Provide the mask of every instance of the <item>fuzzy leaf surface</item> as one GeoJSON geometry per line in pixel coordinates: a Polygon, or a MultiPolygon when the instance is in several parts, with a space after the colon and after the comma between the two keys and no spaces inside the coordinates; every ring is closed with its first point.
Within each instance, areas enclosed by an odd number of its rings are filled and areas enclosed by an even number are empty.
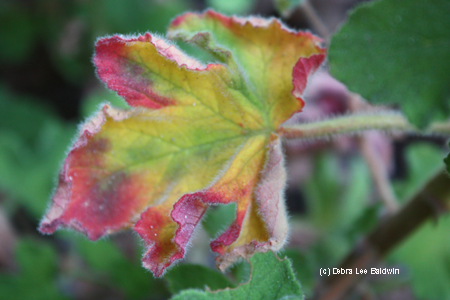
{"type": "Polygon", "coordinates": [[[382,0],[361,5],[351,14],[348,21],[333,37],[329,50],[330,72],[339,80],[346,84],[349,89],[360,94],[369,101],[375,104],[399,104],[410,121],[416,125],[423,127],[432,122],[450,118],[450,54],[448,50],[450,45],[450,17],[450,1],[436,1],[432,2],[424,0],[413,1],[406,3],[398,1],[382,0]]]}
{"type": "Polygon", "coordinates": [[[235,288],[228,288],[223,290],[213,291],[186,290],[170,299],[172,300],[191,299],[273,299],[304,299],[301,287],[294,274],[291,263],[289,259],[279,260],[272,252],[263,254],[259,253],[250,258],[250,262],[252,269],[249,281],[235,288]]]}
{"type": "Polygon", "coordinates": [[[59,178],[59,185],[53,198],[53,204],[41,224],[40,231],[50,234],[60,226],[73,228],[84,233],[92,240],[124,228],[133,227],[148,247],[143,259],[144,266],[159,276],[175,261],[184,257],[186,247],[195,228],[210,205],[236,203],[236,218],[228,228],[211,243],[211,248],[219,254],[217,260],[220,268],[225,268],[239,257],[247,257],[256,252],[279,249],[283,245],[287,232],[287,221],[282,197],[285,180],[281,143],[276,131],[280,124],[303,107],[302,93],[309,75],[318,68],[324,58],[324,50],[318,46],[321,40],[307,33],[297,33],[286,29],[275,19],[225,17],[210,10],[202,14],[187,13],[175,19],[170,26],[170,36],[181,37],[215,54],[219,62],[205,65],[186,55],[165,40],[148,33],[138,37],[114,36],[97,41],[94,60],[99,78],[111,89],[117,92],[132,107],[127,110],[116,109],[107,105],[95,116],[81,127],[78,139],[67,157],[59,178]]]}

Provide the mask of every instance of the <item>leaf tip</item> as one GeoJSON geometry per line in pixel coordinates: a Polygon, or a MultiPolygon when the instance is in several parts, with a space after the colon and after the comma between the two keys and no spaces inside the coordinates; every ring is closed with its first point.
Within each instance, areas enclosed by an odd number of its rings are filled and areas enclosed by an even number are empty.
{"type": "Polygon", "coordinates": [[[134,226],[134,230],[141,236],[147,246],[147,249],[142,259],[143,266],[152,271],[155,277],[160,277],[164,275],[166,269],[171,266],[177,261],[184,258],[187,247],[191,236],[198,222],[206,209],[205,204],[202,212],[201,206],[197,211],[195,205],[193,205],[191,199],[184,200],[189,194],[184,196],[174,205],[173,210],[169,213],[171,207],[167,206],[156,206],[148,208],[141,216],[134,226]]]}

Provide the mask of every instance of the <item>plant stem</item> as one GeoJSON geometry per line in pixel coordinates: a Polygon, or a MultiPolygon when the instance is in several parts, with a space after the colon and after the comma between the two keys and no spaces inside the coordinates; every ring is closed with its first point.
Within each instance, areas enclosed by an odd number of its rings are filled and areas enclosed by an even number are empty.
{"type": "Polygon", "coordinates": [[[301,3],[300,7],[303,11],[305,14],[308,21],[311,25],[317,32],[326,42],[328,44],[330,36],[330,33],[327,27],[323,22],[314,9],[311,4],[309,0],[305,0],[301,3]]]}
{"type": "Polygon", "coordinates": [[[281,126],[278,132],[283,138],[290,139],[308,139],[329,138],[336,135],[345,134],[357,134],[367,130],[397,131],[408,132],[416,132],[415,127],[411,125],[401,113],[390,111],[382,110],[364,113],[352,114],[310,123],[281,126]]]}
{"type": "Polygon", "coordinates": [[[383,257],[415,230],[425,222],[443,212],[447,212],[450,207],[450,179],[447,173],[442,170],[405,206],[397,213],[389,217],[376,228],[361,244],[357,245],[343,261],[338,268],[353,269],[352,274],[346,274],[332,275],[321,282],[316,290],[317,292],[313,299],[324,300],[334,300],[343,299],[351,289],[365,277],[365,275],[355,274],[355,268],[362,269],[368,269],[370,274],[370,268],[376,266],[379,259],[383,257]]]}
{"type": "MultiPolygon", "coordinates": [[[[399,208],[398,202],[389,179],[389,174],[386,163],[383,160],[380,154],[371,143],[371,141],[367,135],[362,135],[357,138],[359,148],[369,168],[370,172],[378,193],[388,212],[392,213],[396,212],[399,208]]],[[[349,93],[348,100],[350,110],[354,113],[372,108],[359,94],[349,93]]]]}
{"type": "Polygon", "coordinates": [[[436,135],[449,136],[450,134],[450,122],[448,121],[444,122],[437,122],[433,123],[424,131],[429,132],[430,132],[436,135]]]}
{"type": "Polygon", "coordinates": [[[378,193],[388,212],[392,213],[396,212],[399,208],[398,202],[393,190],[389,177],[388,171],[385,163],[382,159],[380,155],[376,150],[371,144],[369,139],[365,136],[361,136],[358,140],[361,152],[368,166],[378,193]]]}

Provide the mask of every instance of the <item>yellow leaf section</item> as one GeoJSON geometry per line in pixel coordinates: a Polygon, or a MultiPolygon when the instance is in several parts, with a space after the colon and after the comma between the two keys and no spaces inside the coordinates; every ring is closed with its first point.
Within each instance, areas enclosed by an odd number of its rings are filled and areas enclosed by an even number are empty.
{"type": "Polygon", "coordinates": [[[272,238],[261,216],[254,191],[260,180],[260,170],[265,166],[268,137],[264,135],[257,135],[248,138],[224,168],[210,188],[193,193],[184,195],[175,205],[172,211],[171,201],[166,201],[160,205],[148,208],[141,216],[136,224],[135,229],[145,241],[148,247],[143,259],[144,266],[153,271],[156,276],[161,276],[166,268],[176,260],[184,257],[186,247],[198,223],[205,212],[208,205],[213,204],[223,204],[233,202],[237,203],[236,221],[221,236],[212,243],[213,250],[219,253],[218,262],[221,267],[225,267],[240,257],[245,257],[258,251],[267,251],[268,247],[261,247],[272,238]],[[179,226],[174,226],[177,222],[179,226]]]}
{"type": "Polygon", "coordinates": [[[128,118],[117,122],[110,118],[105,122],[95,138],[109,141],[110,147],[103,157],[105,168],[110,175],[123,171],[127,173],[139,173],[142,179],[142,184],[146,186],[147,192],[141,192],[140,197],[147,199],[146,206],[163,202],[167,206],[172,206],[183,194],[203,189],[217,174],[246,139],[242,134],[240,129],[228,122],[222,122],[221,117],[202,106],[184,108],[177,106],[161,108],[155,111],[135,109],[128,118]],[[212,128],[211,124],[214,124],[214,133],[209,134],[212,128]]]}
{"type": "MultiPolygon", "coordinates": [[[[106,105],[97,115],[81,128],[80,137],[69,154],[60,177],[59,187],[53,199],[54,203],[41,224],[41,231],[50,233],[60,226],[68,226],[86,233],[92,239],[96,239],[104,235],[132,225],[148,206],[162,203],[169,208],[184,194],[205,188],[227,163],[245,141],[247,137],[243,135],[240,127],[228,122],[223,122],[222,118],[204,106],[191,106],[183,108],[179,106],[165,107],[158,110],[146,110],[135,108],[127,111],[117,110],[106,105]],[[212,129],[214,123],[214,134],[209,134],[212,129]]],[[[177,225],[171,220],[172,225],[177,225]]]]}
{"type": "Polygon", "coordinates": [[[225,172],[212,187],[207,190],[208,198],[213,198],[220,199],[221,203],[225,203],[236,202],[237,206],[236,217],[235,221],[224,233],[211,243],[212,249],[221,255],[217,258],[220,268],[224,268],[234,261],[240,256],[246,256],[256,251],[255,246],[266,242],[271,238],[259,211],[258,201],[256,200],[254,191],[260,181],[261,171],[264,166],[267,154],[267,145],[270,137],[263,135],[258,135],[247,140],[243,148],[238,152],[225,172]]]}
{"type": "Polygon", "coordinates": [[[116,90],[126,98],[132,92],[138,91],[162,105],[162,107],[183,107],[190,111],[187,106],[203,107],[220,117],[220,121],[230,123],[237,127],[244,128],[248,130],[260,130],[264,128],[264,120],[259,108],[254,106],[236,87],[236,81],[229,69],[225,65],[211,64],[204,66],[185,55],[174,46],[167,43],[163,40],[147,34],[144,38],[127,40],[119,37],[114,37],[107,43],[99,42],[97,46],[97,54],[94,60],[97,64],[99,77],[106,82],[109,87],[116,90]],[[102,57],[114,59],[112,63],[107,64],[102,61],[102,57]]]}
{"type": "Polygon", "coordinates": [[[224,16],[212,11],[207,11],[201,14],[187,13],[176,18],[169,27],[168,36],[172,38],[180,38],[203,46],[222,51],[229,51],[230,58],[235,60],[240,67],[240,71],[247,80],[248,84],[259,103],[255,103],[269,119],[271,127],[275,129],[295,112],[300,111],[303,106],[303,101],[294,97],[291,93],[292,89],[292,69],[300,57],[307,58],[315,54],[322,54],[326,51],[320,47],[321,40],[309,33],[301,32],[294,32],[286,28],[277,19],[263,19],[255,17],[244,18],[224,16]],[[208,37],[203,36],[205,32],[210,33],[208,37]],[[210,40],[205,42],[205,38],[210,40]]]}

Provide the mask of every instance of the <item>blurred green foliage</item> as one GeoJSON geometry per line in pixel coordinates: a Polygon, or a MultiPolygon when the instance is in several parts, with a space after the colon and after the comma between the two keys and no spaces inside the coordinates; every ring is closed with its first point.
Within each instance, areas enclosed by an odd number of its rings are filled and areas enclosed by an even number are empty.
{"type": "Polygon", "coordinates": [[[0,188],[13,198],[28,209],[35,218],[39,218],[44,212],[63,158],[72,138],[75,133],[75,125],[71,123],[65,123],[53,113],[50,109],[38,104],[29,97],[18,96],[10,92],[4,87],[0,87],[0,188]]]}
{"type": "Polygon", "coordinates": [[[207,232],[211,238],[215,238],[219,236],[219,234],[226,230],[232,223],[235,219],[236,211],[236,203],[232,203],[227,205],[221,205],[210,208],[202,221],[202,225],[207,232]]]}
{"type": "Polygon", "coordinates": [[[20,273],[10,275],[0,274],[0,299],[6,300],[13,299],[69,299],[61,294],[56,287],[55,281],[57,280],[56,275],[58,266],[57,263],[57,256],[54,249],[50,245],[31,239],[22,239],[16,247],[16,256],[20,269],[20,273]]]}
{"type": "MultiPolygon", "coordinates": [[[[140,257],[142,250],[136,237],[127,242],[133,253],[129,258],[114,240],[102,240],[94,243],[83,237],[63,232],[51,238],[45,238],[22,226],[23,221],[29,222],[32,229],[36,228],[38,220],[44,213],[67,151],[76,132],[76,123],[61,118],[47,101],[20,91],[22,86],[20,82],[13,89],[0,82],[0,208],[6,212],[12,223],[14,215],[19,215],[21,224],[17,233],[18,243],[15,247],[14,257],[17,262],[17,270],[2,274],[0,268],[0,299],[78,299],[89,298],[92,293],[107,295],[113,292],[116,299],[167,299],[170,294],[164,281],[156,279],[141,266],[140,257]]],[[[179,0],[161,1],[139,1],[131,2],[122,0],[106,1],[0,1],[0,63],[13,70],[16,65],[26,71],[38,48],[43,48],[51,59],[49,68],[54,68],[64,80],[71,82],[84,92],[79,102],[80,111],[71,113],[87,118],[96,112],[101,103],[107,102],[117,107],[127,107],[124,101],[114,93],[108,91],[95,80],[95,73],[91,61],[95,40],[100,36],[115,34],[134,34],[147,31],[163,33],[170,20],[178,14],[192,8],[192,2],[179,0]]],[[[3,79],[9,80],[8,74],[3,74],[3,79]]],[[[65,94],[58,101],[65,101],[65,94]]],[[[48,76],[47,72],[42,72],[42,76],[48,76]]]]}
{"type": "Polygon", "coordinates": [[[276,8],[280,13],[280,14],[284,16],[288,16],[299,6],[305,1],[303,0],[275,0],[274,3],[276,8]]]}
{"type": "MultiPolygon", "coordinates": [[[[80,255],[83,260],[88,266],[88,270],[81,268],[78,270],[73,270],[75,276],[80,276],[80,278],[87,278],[107,287],[113,290],[117,289],[125,295],[126,299],[142,299],[151,295],[154,297],[167,297],[168,293],[163,281],[155,278],[141,266],[140,256],[143,250],[141,247],[133,247],[130,257],[125,257],[124,252],[118,249],[117,244],[110,240],[102,240],[95,242],[90,241],[83,236],[74,236],[72,233],[62,234],[67,239],[74,245],[74,254],[80,255]]],[[[132,236],[132,239],[127,239],[126,241],[136,245],[137,237],[132,236]]]]}
{"type": "MultiPolygon", "coordinates": [[[[116,34],[134,34],[149,31],[163,34],[170,20],[180,12],[204,8],[201,1],[166,0],[132,1],[120,0],[68,1],[56,0],[13,1],[0,0],[0,65],[12,69],[20,65],[19,72],[29,71],[26,67],[41,59],[40,47],[50,59],[50,67],[64,80],[76,86],[80,92],[79,111],[74,111],[72,120],[63,119],[49,103],[20,86],[8,86],[9,74],[3,72],[0,88],[0,210],[6,212],[18,240],[13,258],[17,263],[17,269],[0,274],[0,299],[89,299],[95,294],[123,299],[165,299],[187,288],[204,289],[207,285],[211,290],[243,284],[240,289],[228,293],[233,296],[250,293],[257,297],[273,292],[275,283],[301,299],[301,293],[311,296],[320,268],[336,265],[356,242],[376,225],[383,210],[374,193],[369,172],[363,160],[354,154],[351,158],[322,152],[314,156],[314,170],[302,188],[308,209],[306,214],[293,216],[291,223],[294,228],[311,229],[315,238],[305,249],[289,248],[280,253],[280,257],[288,257],[292,263],[277,264],[272,254],[255,256],[251,261],[254,269],[252,275],[250,264],[244,261],[236,262],[225,275],[204,266],[187,264],[172,268],[163,279],[156,279],[140,265],[142,247],[134,236],[119,236],[94,242],[71,232],[63,232],[50,237],[39,236],[34,230],[47,205],[64,157],[76,132],[75,118],[92,116],[101,104],[107,102],[124,109],[128,105],[116,94],[105,89],[95,78],[95,72],[91,62],[95,40],[101,36],[116,34]],[[24,211],[32,231],[20,227],[15,219],[24,211]],[[293,271],[302,284],[301,290],[293,271]]],[[[422,100],[440,89],[444,101],[438,103],[442,113],[448,110],[447,69],[447,48],[441,47],[436,57],[428,46],[433,40],[416,39],[416,35],[402,37],[402,30],[429,30],[431,22],[412,22],[408,25],[407,6],[383,0],[371,5],[378,10],[386,5],[402,11],[386,9],[370,17],[369,6],[358,10],[332,43],[330,63],[333,73],[349,84],[350,89],[367,94],[368,99],[413,100],[412,119],[420,123],[436,110],[435,102],[422,100]],[[395,50],[403,49],[405,43],[412,45],[411,37],[415,46],[408,59],[419,63],[399,67],[396,52],[386,50],[387,45],[395,50]],[[406,71],[413,67],[422,69],[421,77],[415,77],[406,71]],[[415,57],[425,49],[430,56],[427,60],[415,57]],[[415,89],[426,87],[426,92],[414,94],[415,89]],[[435,79],[435,71],[446,75],[435,79]],[[375,17],[377,22],[368,22],[369,18],[375,17]],[[431,109],[419,110],[427,104],[431,109]]],[[[430,222],[392,253],[387,263],[400,265],[405,271],[395,285],[410,282],[414,292],[421,299],[450,299],[450,245],[448,235],[450,224],[448,217],[435,222],[430,222]]],[[[406,203],[442,165],[443,152],[435,147],[423,144],[409,147],[406,152],[409,176],[394,183],[395,192],[402,203],[406,203]]],[[[213,238],[221,233],[234,219],[236,205],[213,207],[203,221],[204,230],[213,238]]],[[[226,14],[248,14],[257,1],[232,0],[224,1],[208,0],[203,3],[226,14]]],[[[204,62],[211,61],[212,57],[180,42],[181,47],[204,62]]],[[[448,25],[433,23],[448,42],[448,25]]],[[[302,1],[277,1],[286,11],[302,1]]],[[[209,297],[208,291],[179,294],[177,298],[188,296],[209,297]]],[[[446,14],[447,10],[434,11],[434,15],[446,14]]],[[[205,258],[205,265],[210,265],[211,257],[205,258]]],[[[46,72],[38,72],[38,76],[47,76],[46,72]]],[[[66,95],[57,100],[63,103],[66,95]]]]}
{"type": "Polygon", "coordinates": [[[33,43],[36,37],[36,29],[35,24],[33,24],[31,12],[23,8],[18,2],[10,1],[0,1],[0,59],[3,61],[10,61],[17,62],[25,59],[30,53],[32,51],[33,43]],[[10,29],[14,27],[14,31],[10,29]]]}
{"type": "Polygon", "coordinates": [[[320,228],[329,229],[340,231],[344,228],[349,226],[363,211],[367,204],[370,192],[370,176],[364,161],[359,157],[355,157],[349,161],[343,161],[337,156],[330,153],[319,154],[315,159],[315,163],[314,170],[305,186],[305,190],[307,202],[310,212],[311,221],[320,228]]]}
{"type": "Polygon", "coordinates": [[[250,10],[254,4],[255,0],[229,0],[225,1],[221,0],[207,0],[207,6],[212,8],[217,11],[226,14],[231,14],[244,15],[250,13],[250,10]]]}
{"type": "MultiPolygon", "coordinates": [[[[29,65],[36,49],[43,46],[49,57],[51,65],[61,77],[83,90],[79,111],[71,114],[87,118],[93,115],[104,102],[116,107],[123,108],[129,107],[118,95],[104,88],[95,78],[95,72],[91,62],[94,43],[98,37],[115,34],[136,34],[148,31],[163,34],[170,20],[178,14],[195,7],[195,1],[170,0],[166,1],[127,1],[123,0],[103,1],[77,1],[38,0],[29,2],[15,1],[0,1],[0,63],[12,68],[22,65],[22,72],[29,65]]],[[[64,232],[59,233],[50,239],[29,237],[38,234],[27,231],[17,237],[19,241],[15,248],[15,257],[18,267],[16,271],[0,275],[0,299],[60,299],[89,297],[89,290],[108,294],[111,290],[121,299],[164,299],[183,288],[208,286],[216,288],[234,285],[224,275],[205,267],[194,265],[187,265],[171,271],[165,280],[156,279],[141,266],[140,255],[143,251],[135,237],[127,242],[133,252],[130,258],[117,246],[125,243],[112,240],[102,240],[94,243],[83,237],[64,232]],[[185,281],[182,273],[187,270],[192,273],[189,281],[185,281]],[[75,291],[79,285],[85,288],[75,291]]],[[[76,132],[76,123],[61,118],[46,100],[20,92],[20,84],[13,89],[0,82],[0,209],[5,210],[10,217],[24,211],[31,216],[31,226],[35,227],[39,218],[43,215],[66,153],[76,132]]],[[[213,211],[205,222],[205,226],[211,234],[216,234],[227,225],[227,221],[218,219],[229,214],[234,214],[235,206],[227,206],[213,211]]],[[[252,5],[252,1],[210,1],[213,8],[222,12],[246,14],[252,5]]],[[[212,58],[179,42],[188,53],[209,62],[212,58]]],[[[242,280],[248,280],[248,272],[244,262],[234,267],[242,276],[242,280]]]]}
{"type": "Polygon", "coordinates": [[[55,66],[65,78],[78,84],[82,84],[86,78],[92,78],[94,74],[91,58],[95,41],[102,36],[116,34],[134,34],[148,31],[163,34],[170,20],[175,16],[191,8],[192,3],[188,1],[177,0],[157,1],[98,0],[94,1],[82,1],[70,0],[66,1],[54,0],[37,0],[29,2],[15,1],[0,1],[0,56],[3,61],[25,62],[38,42],[44,44],[55,66]]]}

